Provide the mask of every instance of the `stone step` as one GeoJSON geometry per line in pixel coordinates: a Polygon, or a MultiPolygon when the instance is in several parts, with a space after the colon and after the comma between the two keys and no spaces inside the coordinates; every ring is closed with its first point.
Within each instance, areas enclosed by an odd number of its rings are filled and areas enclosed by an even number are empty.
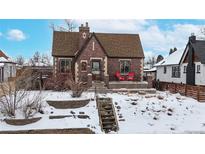
{"type": "Polygon", "coordinates": [[[110,131],[114,131],[115,130],[117,126],[115,125],[106,125],[102,127],[104,128],[102,129],[108,129],[110,131]]]}
{"type": "Polygon", "coordinates": [[[102,122],[111,122],[112,120],[112,122],[116,120],[113,118],[109,118],[111,119],[102,119],[102,122]]]}
{"type": "Polygon", "coordinates": [[[113,110],[109,109],[111,110],[102,109],[99,111],[108,112],[113,112],[113,110]]]}
{"type": "Polygon", "coordinates": [[[101,127],[104,131],[106,133],[107,133],[111,131],[117,131],[118,126],[117,123],[114,107],[112,103],[112,99],[110,98],[98,98],[97,100],[97,104],[99,112],[99,115],[101,127]]]}
{"type": "Polygon", "coordinates": [[[107,115],[107,117],[112,116],[114,116],[113,112],[109,113],[101,113],[102,117],[106,117],[107,115]]]}
{"type": "Polygon", "coordinates": [[[106,124],[113,124],[113,121],[103,121],[103,125],[106,124]]]}

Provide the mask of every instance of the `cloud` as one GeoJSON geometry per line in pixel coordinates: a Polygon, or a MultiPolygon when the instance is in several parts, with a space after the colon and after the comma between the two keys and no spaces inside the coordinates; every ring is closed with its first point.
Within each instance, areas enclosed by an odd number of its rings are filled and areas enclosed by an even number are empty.
{"type": "Polygon", "coordinates": [[[201,32],[200,32],[202,27],[205,27],[205,25],[189,24],[175,24],[175,23],[163,25],[163,26],[167,26],[165,27],[159,26],[155,20],[76,20],[76,23],[79,25],[88,21],[91,31],[98,32],[124,33],[134,33],[134,34],[138,33],[140,36],[143,48],[146,56],[146,54],[150,56],[153,55],[157,55],[161,54],[164,56],[168,55],[170,48],[177,47],[178,50],[184,50],[185,47],[188,40],[188,38],[193,32],[196,36],[201,37],[201,32]]]}
{"type": "Polygon", "coordinates": [[[3,35],[0,31],[0,37],[3,35]]]}
{"type": "Polygon", "coordinates": [[[98,32],[103,32],[120,33],[125,33],[123,32],[130,33],[136,33],[136,31],[140,30],[149,24],[146,20],[117,20],[113,19],[115,20],[76,20],[76,23],[79,25],[83,23],[88,22],[90,26],[91,30],[91,31],[98,32]]]}
{"type": "Polygon", "coordinates": [[[26,36],[23,31],[22,31],[18,29],[11,29],[13,30],[9,30],[7,34],[7,39],[15,41],[22,41],[26,39],[26,36]]]}

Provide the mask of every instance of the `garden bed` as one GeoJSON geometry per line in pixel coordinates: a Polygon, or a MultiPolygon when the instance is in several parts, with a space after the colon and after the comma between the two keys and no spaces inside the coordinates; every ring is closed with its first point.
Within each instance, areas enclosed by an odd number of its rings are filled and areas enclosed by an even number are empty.
{"type": "Polygon", "coordinates": [[[86,99],[82,100],[65,100],[61,101],[63,100],[60,100],[56,101],[58,100],[52,101],[50,100],[46,102],[49,104],[49,105],[55,107],[57,109],[67,109],[71,108],[70,109],[83,107],[87,105],[88,104],[90,100],[89,99],[86,99]]]}
{"type": "Polygon", "coordinates": [[[41,129],[25,130],[9,131],[0,131],[0,134],[94,134],[94,132],[88,128],[70,128],[68,129],[41,129]]]}
{"type": "Polygon", "coordinates": [[[12,125],[20,126],[21,125],[25,125],[37,122],[38,121],[42,118],[40,117],[36,118],[26,119],[6,119],[4,120],[7,124],[12,125]]]}

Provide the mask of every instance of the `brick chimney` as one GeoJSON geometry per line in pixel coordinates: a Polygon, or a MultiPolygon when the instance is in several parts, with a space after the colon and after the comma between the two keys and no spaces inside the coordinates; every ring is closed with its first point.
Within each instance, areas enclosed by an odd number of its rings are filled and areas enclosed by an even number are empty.
{"type": "Polygon", "coordinates": [[[189,40],[191,43],[195,43],[196,41],[196,37],[193,32],[189,38],[189,40]]]}
{"type": "Polygon", "coordinates": [[[85,25],[85,27],[82,23],[81,26],[79,28],[79,38],[80,36],[79,41],[79,50],[81,48],[89,36],[90,30],[89,25],[88,27],[88,22],[86,22],[85,25]]]}

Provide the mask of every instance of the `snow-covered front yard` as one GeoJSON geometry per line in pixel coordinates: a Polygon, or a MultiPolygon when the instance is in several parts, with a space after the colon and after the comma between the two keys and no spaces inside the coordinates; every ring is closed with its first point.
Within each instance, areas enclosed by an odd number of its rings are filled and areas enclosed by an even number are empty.
{"type": "MultiPolygon", "coordinates": [[[[156,94],[152,94],[140,95],[136,93],[131,94],[127,93],[116,93],[100,94],[99,97],[112,97],[114,105],[118,120],[119,127],[119,131],[116,133],[194,133],[205,132],[205,103],[200,103],[195,100],[191,98],[185,97],[178,94],[171,94],[168,92],[159,92],[158,90],[156,94]]],[[[94,98],[94,93],[90,92],[84,92],[80,99],[84,99],[87,98],[91,99],[88,105],[80,108],[72,109],[56,109],[50,106],[45,102],[48,100],[68,100],[72,99],[70,93],[71,92],[63,92],[43,91],[43,106],[44,114],[37,113],[34,117],[42,117],[42,119],[36,123],[30,124],[23,126],[14,126],[6,124],[3,120],[5,117],[0,113],[0,131],[11,130],[25,130],[32,129],[75,128],[89,128],[96,133],[103,133],[99,124],[98,112],[94,98]],[[61,115],[72,115],[69,117],[58,119],[49,119],[49,116],[58,116],[61,115]],[[86,119],[79,118],[75,115],[79,115],[81,113],[90,117],[86,119]]],[[[32,93],[36,93],[34,90],[32,93]]]]}
{"type": "Polygon", "coordinates": [[[119,125],[119,133],[197,133],[205,131],[205,103],[200,103],[195,100],[191,98],[185,97],[178,94],[171,94],[168,92],[158,92],[155,94],[148,94],[144,96],[137,94],[107,94],[108,97],[112,97],[115,105],[118,117],[119,125]],[[159,99],[158,97],[162,97],[164,99],[159,99]],[[119,119],[124,119],[125,121],[121,120],[119,119]]]}

